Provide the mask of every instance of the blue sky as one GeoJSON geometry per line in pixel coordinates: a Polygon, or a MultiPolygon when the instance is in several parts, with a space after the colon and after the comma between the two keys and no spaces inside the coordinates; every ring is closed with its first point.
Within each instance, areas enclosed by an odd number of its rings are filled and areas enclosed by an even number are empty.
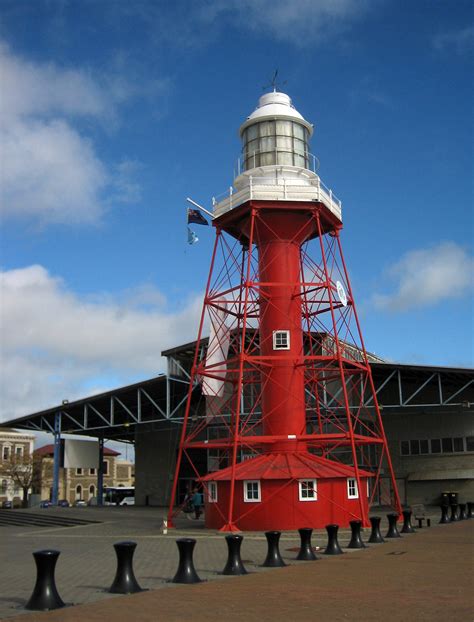
{"type": "Polygon", "coordinates": [[[114,386],[149,377],[163,370],[160,350],[194,339],[211,250],[213,229],[195,228],[201,241],[192,247],[186,244],[185,197],[190,196],[209,208],[212,195],[219,195],[232,183],[234,165],[239,153],[238,126],[255,107],[276,66],[297,109],[316,126],[311,149],[319,158],[321,179],[343,200],[343,243],[367,348],[390,360],[452,366],[473,365],[472,287],[473,192],[472,179],[473,151],[472,83],[474,32],[471,2],[323,0],[208,0],[204,2],[88,1],[3,0],[1,4],[0,53],[2,160],[1,234],[3,375],[0,419],[4,420],[114,386]]]}

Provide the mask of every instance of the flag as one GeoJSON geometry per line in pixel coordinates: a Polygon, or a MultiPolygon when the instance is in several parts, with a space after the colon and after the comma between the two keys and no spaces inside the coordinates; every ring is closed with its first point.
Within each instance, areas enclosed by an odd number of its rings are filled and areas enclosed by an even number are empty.
{"type": "Polygon", "coordinates": [[[199,239],[193,231],[188,227],[187,229],[188,233],[188,244],[192,245],[198,242],[200,240],[199,239]]]}
{"type": "Polygon", "coordinates": [[[207,221],[199,210],[191,208],[187,208],[187,223],[190,224],[192,223],[202,225],[209,225],[208,221],[207,221]]]}

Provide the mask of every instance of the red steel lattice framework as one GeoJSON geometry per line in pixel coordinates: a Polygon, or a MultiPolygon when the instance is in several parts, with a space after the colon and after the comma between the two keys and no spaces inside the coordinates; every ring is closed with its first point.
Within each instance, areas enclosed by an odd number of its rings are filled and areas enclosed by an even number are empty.
{"type": "MultiPolygon", "coordinates": [[[[362,490],[361,473],[373,473],[368,506],[360,493],[358,507],[351,516],[367,525],[370,506],[378,499],[400,513],[401,507],[386,438],[340,241],[341,221],[321,202],[249,201],[214,219],[216,235],[198,335],[167,523],[173,527],[179,470],[185,455],[198,480],[205,475],[193,463],[191,450],[200,449],[212,453],[213,469],[230,469],[229,481],[230,493],[225,507],[217,507],[225,531],[238,529],[240,518],[235,502],[236,474],[242,461],[260,455],[290,452],[304,457],[309,453],[352,467],[359,491],[362,490]],[[192,408],[192,395],[197,383],[202,385],[206,411],[198,415],[192,408]],[[286,329],[292,338],[288,349],[275,351],[274,332],[286,329]],[[210,326],[211,332],[206,356],[200,360],[200,342],[210,326]]],[[[208,494],[208,480],[203,480],[204,490],[208,494]]],[[[246,515],[255,509],[251,507],[245,510],[246,515]]]]}

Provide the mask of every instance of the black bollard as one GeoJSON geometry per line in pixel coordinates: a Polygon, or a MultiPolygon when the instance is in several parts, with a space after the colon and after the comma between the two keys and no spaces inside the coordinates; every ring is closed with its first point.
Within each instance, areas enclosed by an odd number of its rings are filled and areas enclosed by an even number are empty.
{"type": "Polygon", "coordinates": [[[131,541],[124,541],[113,544],[117,558],[117,567],[114,580],[109,590],[110,593],[121,594],[129,594],[143,591],[135,577],[133,569],[133,556],[138,543],[131,541]]]}
{"type": "Polygon", "coordinates": [[[474,518],[473,507],[474,509],[474,503],[470,502],[468,502],[467,505],[467,519],[471,519],[474,518]]]}
{"type": "Polygon", "coordinates": [[[328,543],[324,554],[331,555],[336,555],[343,554],[343,552],[339,545],[337,536],[339,527],[337,524],[331,524],[326,526],[326,528],[328,535],[328,543]]]}
{"type": "Polygon", "coordinates": [[[466,504],[464,503],[460,503],[459,506],[459,520],[465,520],[467,519],[466,508],[466,504]]]}
{"type": "Polygon", "coordinates": [[[33,553],[37,569],[37,577],[33,592],[25,608],[31,610],[52,610],[65,607],[65,604],[60,597],[55,584],[55,567],[61,551],[53,550],[41,550],[33,553]]]}
{"type": "Polygon", "coordinates": [[[266,558],[262,566],[265,567],[282,567],[287,565],[283,560],[280,554],[279,547],[279,540],[282,532],[276,531],[269,531],[264,533],[267,540],[268,550],[266,558]]]}
{"type": "Polygon", "coordinates": [[[450,520],[451,522],[455,522],[459,520],[458,517],[457,513],[458,509],[458,504],[456,503],[452,503],[454,504],[450,504],[451,512],[450,520]]]}
{"type": "Polygon", "coordinates": [[[356,549],[365,548],[365,544],[363,542],[361,536],[361,532],[362,522],[358,520],[353,520],[355,521],[350,521],[350,525],[352,534],[351,539],[347,547],[348,548],[356,549]]]}
{"type": "Polygon", "coordinates": [[[177,571],[172,581],[174,583],[180,583],[189,584],[201,582],[201,580],[197,574],[193,562],[193,551],[196,543],[196,539],[186,538],[181,538],[176,540],[179,552],[179,563],[177,571]]]}
{"type": "Polygon", "coordinates": [[[399,515],[395,513],[388,513],[387,516],[389,524],[389,528],[387,533],[385,537],[388,538],[397,538],[401,537],[397,527],[397,523],[399,515]]]}
{"type": "Polygon", "coordinates": [[[227,535],[226,540],[228,548],[228,558],[222,574],[227,575],[242,575],[247,574],[247,570],[245,568],[241,559],[240,552],[243,536],[239,535],[227,535]]]}
{"type": "Polygon", "coordinates": [[[301,543],[299,552],[296,559],[302,561],[312,561],[318,559],[314,553],[311,544],[312,528],[301,528],[297,530],[299,531],[300,539],[301,543]]]}
{"type": "Polygon", "coordinates": [[[401,530],[401,533],[415,533],[415,530],[412,525],[411,522],[412,511],[410,510],[403,510],[402,512],[404,519],[403,526],[401,530]]]}
{"type": "Polygon", "coordinates": [[[440,506],[441,510],[441,518],[439,522],[441,524],[445,524],[450,522],[449,515],[449,506],[444,504],[440,506]]]}
{"type": "Polygon", "coordinates": [[[371,534],[368,541],[370,543],[384,543],[384,539],[380,531],[380,527],[381,517],[375,516],[369,518],[372,528],[371,534]]]}

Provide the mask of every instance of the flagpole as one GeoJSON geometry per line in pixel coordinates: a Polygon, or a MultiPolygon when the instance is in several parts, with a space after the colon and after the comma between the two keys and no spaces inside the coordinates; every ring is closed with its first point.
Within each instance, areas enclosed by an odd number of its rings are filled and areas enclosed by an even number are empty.
{"type": "Polygon", "coordinates": [[[213,219],[214,217],[213,213],[207,210],[200,205],[189,197],[187,197],[186,200],[190,203],[197,207],[200,210],[205,213],[213,219]]]}

